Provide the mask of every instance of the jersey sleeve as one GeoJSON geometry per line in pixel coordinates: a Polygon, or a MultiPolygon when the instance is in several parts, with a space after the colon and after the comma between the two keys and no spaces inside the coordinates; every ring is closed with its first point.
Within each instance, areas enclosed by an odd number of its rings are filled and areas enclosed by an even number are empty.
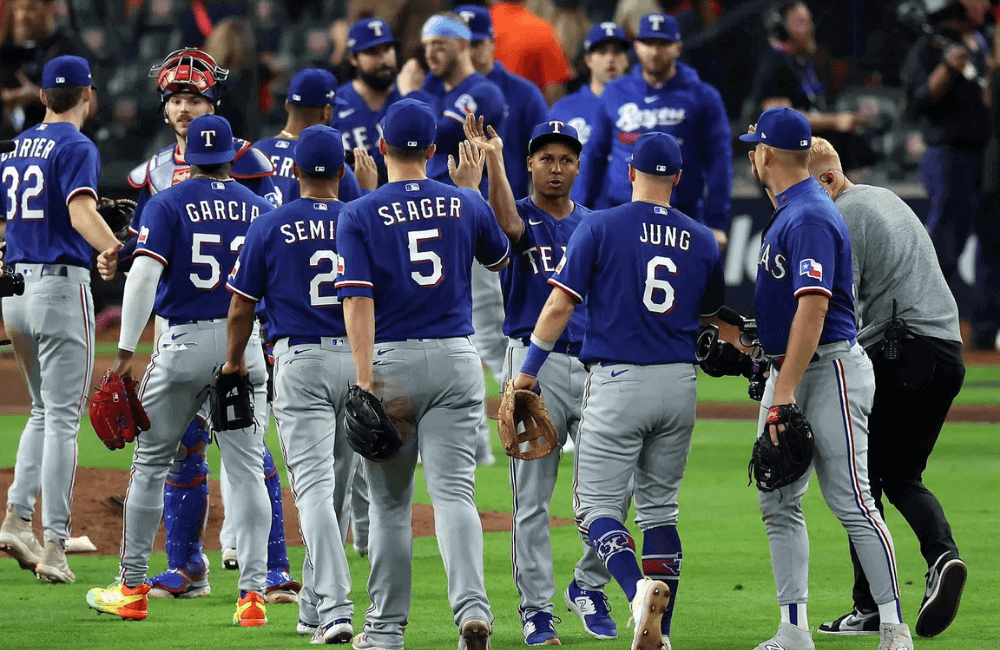
{"type": "Polygon", "coordinates": [[[348,297],[363,297],[374,298],[371,253],[366,243],[366,237],[353,210],[347,206],[338,217],[336,236],[338,258],[337,279],[335,287],[341,300],[348,297]]]}
{"type": "Polygon", "coordinates": [[[583,302],[588,292],[597,256],[597,241],[592,224],[585,221],[576,230],[570,238],[565,254],[556,267],[555,273],[549,278],[548,283],[564,291],[577,303],[583,302]]]}
{"type": "Polygon", "coordinates": [[[705,173],[708,192],[705,207],[705,225],[716,230],[727,230],[731,201],[733,173],[732,136],[729,120],[721,96],[717,90],[707,84],[703,84],[702,100],[703,106],[698,144],[700,157],[706,164],[705,173]]]}
{"type": "Polygon", "coordinates": [[[837,238],[832,226],[823,223],[805,222],[792,227],[787,233],[785,246],[792,276],[793,291],[796,298],[807,293],[820,293],[832,298],[836,262],[837,238]]]}
{"type": "Polygon", "coordinates": [[[60,156],[58,168],[59,172],[57,181],[60,185],[68,205],[74,197],[82,193],[90,194],[97,200],[98,179],[100,172],[100,160],[98,150],[90,141],[82,143],[78,143],[65,148],[60,156]]]}
{"type": "Polygon", "coordinates": [[[598,108],[590,136],[581,154],[580,173],[571,191],[571,198],[576,202],[587,207],[593,207],[601,193],[600,188],[603,182],[611,149],[611,141],[613,130],[613,125],[607,113],[607,107],[606,100],[602,97],[599,101],[598,108]]]}
{"type": "Polygon", "coordinates": [[[227,287],[230,291],[252,302],[260,302],[263,298],[266,286],[266,239],[263,235],[261,222],[258,220],[250,224],[238,257],[228,278],[227,287]]]}
{"type": "Polygon", "coordinates": [[[147,185],[143,185],[136,200],[136,205],[131,222],[129,226],[129,233],[136,236],[139,232],[141,223],[141,216],[151,196],[147,185]]]}
{"type": "Polygon", "coordinates": [[[475,191],[466,189],[465,193],[469,194],[469,202],[476,207],[479,227],[475,251],[475,257],[484,267],[494,267],[502,263],[510,257],[510,241],[498,224],[492,209],[475,191]]]}
{"type": "Polygon", "coordinates": [[[147,202],[142,222],[139,229],[135,255],[148,255],[164,265],[168,265],[173,256],[174,234],[178,224],[171,223],[170,214],[161,200],[147,202]]]}
{"type": "Polygon", "coordinates": [[[709,274],[701,304],[700,311],[700,316],[714,316],[724,304],[725,294],[725,286],[722,256],[713,237],[708,237],[710,244],[715,246],[714,258],[710,264],[709,274]]]}

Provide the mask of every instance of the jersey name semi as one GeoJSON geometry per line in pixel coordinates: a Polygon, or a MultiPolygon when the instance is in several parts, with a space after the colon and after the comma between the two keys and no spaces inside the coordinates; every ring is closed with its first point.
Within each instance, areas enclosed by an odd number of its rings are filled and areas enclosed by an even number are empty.
{"type": "MultiPolygon", "coordinates": [[[[274,167],[273,182],[280,192],[281,204],[290,203],[300,197],[300,190],[298,181],[293,173],[294,155],[298,139],[286,139],[275,136],[260,140],[254,144],[254,148],[262,152],[274,167]]],[[[360,187],[356,176],[350,167],[345,165],[345,175],[340,181],[338,195],[339,199],[344,202],[352,201],[361,195],[360,187]]]]}
{"type": "Polygon", "coordinates": [[[338,222],[337,241],[341,264],[340,275],[336,285],[340,298],[359,296],[375,298],[376,343],[412,339],[438,339],[471,335],[471,265],[476,260],[486,266],[495,266],[506,260],[509,254],[509,241],[497,224],[492,210],[479,193],[429,180],[391,182],[345,207],[338,222]]]}
{"type": "MultiPolygon", "coordinates": [[[[573,212],[561,219],[557,219],[535,205],[529,196],[517,202],[518,213],[524,225],[524,231],[518,241],[513,243],[511,264],[501,271],[501,284],[505,302],[505,317],[502,332],[509,337],[519,339],[530,337],[544,305],[552,290],[548,282],[565,253],[570,238],[582,221],[588,219],[592,211],[576,203],[573,212]]],[[[586,308],[585,303],[576,307],[558,342],[564,344],[579,344],[583,342],[586,319],[586,308]]]]}
{"type": "Polygon", "coordinates": [[[695,363],[695,343],[700,317],[716,314],[724,299],[724,283],[720,250],[711,231],[675,209],[644,202],[634,202],[608,210],[594,212],[583,221],[570,239],[566,254],[549,283],[564,290],[577,301],[587,300],[587,324],[580,360],[584,362],[605,362],[639,364],[695,363]]]}
{"type": "Polygon", "coordinates": [[[236,182],[193,178],[158,193],[149,200],[138,236],[136,255],[149,255],[164,264],[165,270],[157,288],[154,310],[157,315],[174,321],[192,321],[227,317],[231,294],[222,286],[233,268],[251,222],[274,208],[270,203],[236,182]]]}
{"type": "Polygon", "coordinates": [[[92,194],[96,200],[100,160],[96,145],[69,123],[42,123],[23,132],[14,139],[18,149],[0,156],[0,218],[6,221],[7,246],[5,256],[6,263],[66,264],[87,268],[91,268],[91,247],[71,225],[68,202],[81,193],[92,194]]]}
{"type": "Polygon", "coordinates": [[[815,179],[811,177],[794,185],[775,197],[778,205],[765,229],[759,256],[754,301],[756,314],[768,316],[759,320],[760,341],[766,352],[773,355],[785,353],[792,320],[797,309],[799,296],[809,293],[819,293],[831,298],[819,343],[824,344],[840,341],[855,341],[857,333],[852,294],[853,275],[850,239],[846,224],[833,202],[815,179]]]}
{"type": "Polygon", "coordinates": [[[276,339],[289,336],[342,337],[346,335],[342,307],[334,286],[339,264],[335,241],[337,222],[344,205],[341,201],[322,201],[300,198],[269,213],[251,223],[242,249],[227,284],[230,290],[256,303],[266,296],[269,336],[276,339]]]}

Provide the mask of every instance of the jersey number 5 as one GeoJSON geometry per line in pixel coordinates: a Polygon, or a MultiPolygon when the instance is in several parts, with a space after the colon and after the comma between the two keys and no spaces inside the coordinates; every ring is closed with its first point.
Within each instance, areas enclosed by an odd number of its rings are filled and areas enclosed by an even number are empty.
{"type": "Polygon", "coordinates": [[[650,312],[656,314],[668,314],[673,309],[675,302],[675,290],[668,281],[657,278],[657,273],[660,268],[666,268],[668,275],[677,275],[678,271],[676,265],[669,257],[655,256],[647,264],[647,272],[643,297],[643,303],[650,312]],[[657,296],[657,292],[663,292],[662,301],[655,301],[653,296],[657,296]]]}
{"type": "Polygon", "coordinates": [[[7,190],[7,196],[10,202],[6,212],[6,220],[14,220],[17,216],[18,208],[20,208],[20,217],[24,220],[42,220],[45,216],[43,209],[29,207],[29,201],[40,196],[44,189],[44,180],[41,168],[37,165],[31,165],[26,169],[22,178],[15,167],[4,167],[1,181],[5,184],[11,182],[7,190]],[[18,190],[22,191],[19,201],[18,196],[18,190]]]}
{"type": "MultiPolygon", "coordinates": [[[[220,234],[202,233],[194,233],[192,242],[191,261],[193,267],[207,266],[209,270],[209,278],[202,278],[196,271],[188,274],[193,285],[200,290],[211,291],[218,287],[222,280],[221,266],[217,258],[203,250],[206,245],[222,245],[222,238],[220,234]]],[[[245,239],[245,236],[237,236],[230,244],[230,252],[235,255],[239,253],[245,239]]]]}
{"type": "Polygon", "coordinates": [[[436,287],[443,278],[443,262],[439,255],[432,251],[421,251],[419,246],[422,242],[441,239],[441,232],[439,228],[419,231],[412,231],[408,232],[409,239],[408,248],[411,262],[415,264],[422,263],[432,265],[429,274],[424,274],[414,270],[410,274],[412,279],[419,285],[423,287],[436,287]]]}

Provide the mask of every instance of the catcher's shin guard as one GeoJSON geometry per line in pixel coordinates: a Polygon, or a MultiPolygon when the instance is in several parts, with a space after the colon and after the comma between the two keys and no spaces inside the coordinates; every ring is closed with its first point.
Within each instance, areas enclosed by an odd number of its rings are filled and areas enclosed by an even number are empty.
{"type": "Polygon", "coordinates": [[[166,480],[164,498],[164,524],[166,531],[166,549],[168,556],[169,569],[184,569],[191,563],[201,563],[202,541],[208,513],[209,489],[207,480],[208,466],[205,457],[205,449],[211,439],[201,420],[196,417],[190,424],[182,439],[180,452],[185,457],[175,462],[166,480]]]}

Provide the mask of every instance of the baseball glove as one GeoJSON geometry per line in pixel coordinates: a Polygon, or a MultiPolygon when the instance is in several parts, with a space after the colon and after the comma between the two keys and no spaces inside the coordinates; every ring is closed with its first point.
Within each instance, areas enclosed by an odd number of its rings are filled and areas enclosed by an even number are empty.
{"type": "Polygon", "coordinates": [[[244,375],[237,372],[222,375],[221,368],[217,373],[210,393],[211,399],[213,428],[217,431],[225,431],[250,427],[254,422],[253,387],[248,375],[244,375]]]}
{"type": "Polygon", "coordinates": [[[512,382],[507,382],[504,387],[498,413],[498,431],[507,455],[520,460],[533,460],[550,454],[558,445],[558,434],[550,420],[541,394],[530,390],[520,389],[515,390],[512,382]],[[527,443],[527,450],[522,450],[523,443],[527,443]]]}
{"type": "Polygon", "coordinates": [[[103,377],[100,386],[91,400],[90,417],[93,428],[103,443],[111,450],[123,448],[126,443],[133,441],[140,432],[150,429],[150,422],[137,396],[137,383],[133,381],[125,382],[118,374],[108,370],[103,377]]]}
{"type": "Polygon", "coordinates": [[[386,411],[381,400],[371,393],[356,385],[352,385],[348,391],[346,402],[346,415],[345,420],[348,442],[354,450],[363,457],[376,462],[387,461],[397,454],[403,443],[402,435],[386,411]]]}
{"type": "Polygon", "coordinates": [[[755,482],[758,489],[764,492],[770,492],[791,484],[803,476],[812,462],[814,443],[812,426],[797,404],[785,404],[769,408],[764,430],[756,440],[748,468],[748,473],[751,483],[755,482]],[[785,430],[777,434],[779,444],[775,447],[768,430],[770,424],[785,424],[785,430]]]}
{"type": "Polygon", "coordinates": [[[136,206],[136,202],[128,199],[110,199],[105,197],[98,200],[97,210],[118,239],[123,242],[129,238],[128,228],[132,220],[136,206]]]}

